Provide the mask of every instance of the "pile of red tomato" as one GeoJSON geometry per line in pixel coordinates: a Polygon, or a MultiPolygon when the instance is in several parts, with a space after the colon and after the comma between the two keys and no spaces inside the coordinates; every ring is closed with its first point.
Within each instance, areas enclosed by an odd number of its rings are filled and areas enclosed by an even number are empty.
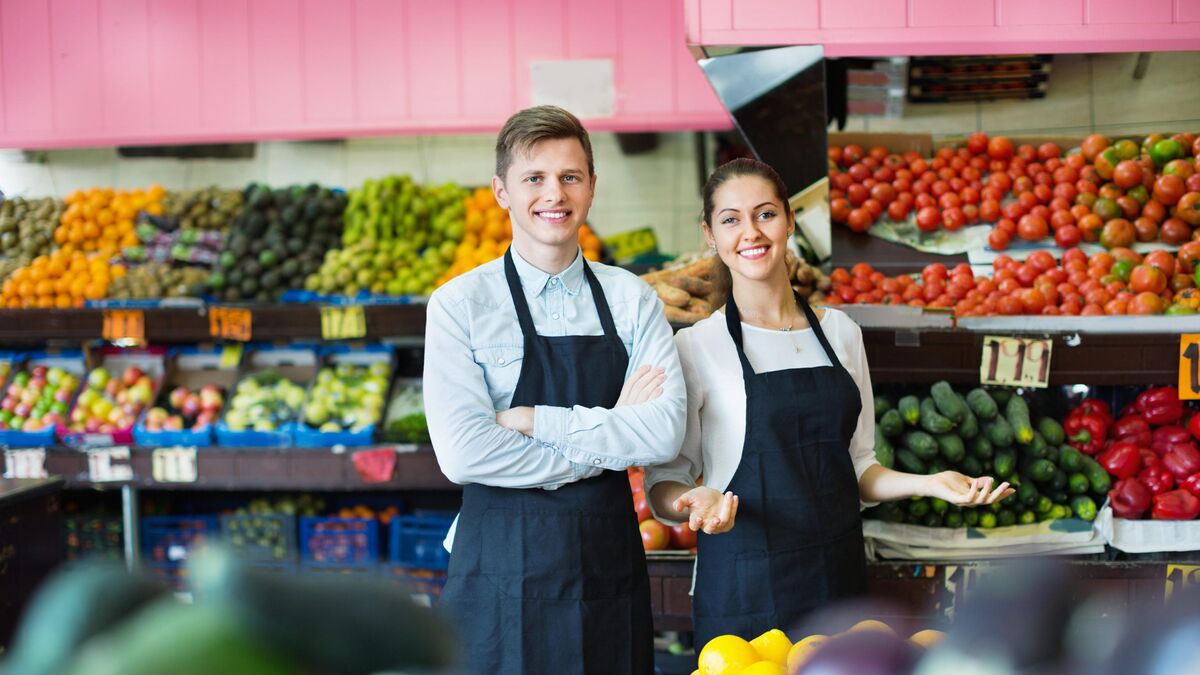
{"type": "Polygon", "coordinates": [[[1195,134],[1178,134],[1170,138],[1154,133],[1140,145],[1130,140],[1113,141],[1097,133],[1085,138],[1079,152],[1065,156],[1056,143],[1014,145],[1008,137],[974,133],[961,148],[942,147],[930,161],[913,152],[898,155],[879,145],[867,151],[855,144],[829,148],[832,221],[847,224],[853,231],[864,232],[886,212],[893,221],[903,221],[915,210],[917,227],[923,231],[956,230],[975,222],[996,223],[987,240],[994,250],[1006,250],[1013,238],[1037,242],[1053,235],[1056,244],[1066,249],[1083,241],[1097,241],[1109,248],[1128,247],[1136,241],[1162,241],[1176,246],[1192,239],[1194,228],[1200,227],[1200,141],[1195,134]]]}
{"type": "Polygon", "coordinates": [[[691,530],[686,523],[673,526],[669,526],[655,519],[652,514],[643,487],[644,471],[639,468],[628,469],[634,509],[638,519],[644,551],[663,550],[694,550],[697,545],[697,532],[691,530]]]}
{"type": "Polygon", "coordinates": [[[1196,277],[1200,262],[1200,240],[1185,244],[1176,255],[1159,249],[1144,256],[1125,247],[1088,256],[1076,247],[1065,252],[1060,264],[1048,250],[1035,251],[1022,263],[1002,254],[993,262],[993,277],[975,275],[968,264],[959,264],[950,271],[941,262],[926,266],[918,278],[908,275],[888,277],[862,262],[849,269],[834,269],[826,304],[884,304],[953,309],[957,316],[1034,315],[1108,315],[1195,314],[1200,303],[1196,277]]]}

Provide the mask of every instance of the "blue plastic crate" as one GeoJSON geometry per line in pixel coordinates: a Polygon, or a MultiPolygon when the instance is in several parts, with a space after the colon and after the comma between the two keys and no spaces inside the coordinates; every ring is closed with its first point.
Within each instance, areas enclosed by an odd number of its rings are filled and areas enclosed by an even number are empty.
{"type": "Polygon", "coordinates": [[[375,518],[301,517],[300,522],[300,542],[301,564],[304,569],[376,569],[380,563],[379,524],[375,518]]]}
{"type": "Polygon", "coordinates": [[[423,514],[417,515],[399,516],[393,519],[390,526],[390,563],[396,566],[436,570],[447,570],[450,553],[443,547],[443,542],[454,519],[454,514],[423,514]]]}
{"type": "Polygon", "coordinates": [[[287,422],[274,431],[257,431],[249,429],[241,431],[235,431],[229,428],[223,418],[216,424],[215,437],[218,445],[228,447],[261,448],[286,448],[292,445],[294,431],[296,426],[295,422],[287,422]]]}
{"type": "Polygon", "coordinates": [[[142,518],[141,529],[143,558],[148,566],[158,569],[170,569],[182,567],[190,556],[192,549],[209,540],[219,539],[219,521],[216,516],[206,515],[204,516],[155,516],[142,518]]]}
{"type": "Polygon", "coordinates": [[[296,517],[292,515],[272,513],[267,514],[225,515],[220,517],[222,539],[228,546],[235,556],[254,565],[268,568],[285,567],[295,568],[298,554],[296,542],[297,532],[296,517]],[[278,542],[278,546],[264,546],[259,542],[264,538],[273,538],[278,542]]]}
{"type": "MultiPolygon", "coordinates": [[[[85,368],[83,351],[73,349],[59,351],[7,352],[10,357],[15,356],[12,371],[8,382],[4,382],[2,386],[7,387],[16,373],[35,365],[58,366],[79,377],[82,382],[71,395],[68,404],[68,411],[74,409],[76,396],[86,385],[87,368],[85,368]]],[[[0,430],[0,446],[11,448],[43,447],[55,445],[57,430],[55,424],[38,431],[25,431],[10,429],[0,430]]]]}

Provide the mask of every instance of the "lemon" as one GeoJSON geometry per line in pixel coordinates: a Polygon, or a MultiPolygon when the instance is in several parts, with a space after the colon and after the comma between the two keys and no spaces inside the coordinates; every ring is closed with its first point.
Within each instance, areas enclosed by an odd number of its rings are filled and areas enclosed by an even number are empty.
{"type": "Polygon", "coordinates": [[[755,663],[740,671],[738,675],[788,675],[782,665],[769,660],[763,660],[755,663]]]}
{"type": "Polygon", "coordinates": [[[819,646],[828,639],[827,636],[820,634],[815,634],[806,637],[794,644],[788,652],[785,665],[788,673],[795,673],[812,655],[819,646]]]}
{"type": "Polygon", "coordinates": [[[792,646],[790,639],[780,629],[772,629],[750,641],[750,645],[755,649],[761,659],[782,665],[786,663],[788,653],[792,646]]]}
{"type": "Polygon", "coordinates": [[[699,670],[703,675],[738,675],[742,670],[760,660],[756,651],[748,642],[738,636],[730,635],[723,635],[714,638],[705,645],[700,654],[698,662],[699,670]]]}

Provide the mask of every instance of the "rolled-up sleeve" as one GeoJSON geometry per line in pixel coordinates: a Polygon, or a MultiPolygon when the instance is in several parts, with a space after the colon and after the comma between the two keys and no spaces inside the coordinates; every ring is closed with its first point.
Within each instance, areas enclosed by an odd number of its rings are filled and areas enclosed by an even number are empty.
{"type": "Polygon", "coordinates": [[[474,361],[470,345],[468,303],[448,286],[434,293],[428,304],[423,385],[427,420],[434,451],[441,469],[448,479],[457,484],[473,483],[506,488],[551,488],[575,481],[590,472],[588,467],[581,467],[549,445],[496,424],[496,415],[481,366],[474,361]]]}
{"type": "Polygon", "coordinates": [[[644,288],[638,299],[637,318],[626,378],[643,365],[663,368],[665,375],[661,396],[649,402],[613,408],[535,406],[534,437],[553,447],[574,463],[590,467],[616,470],[668,462],[675,458],[683,438],[687,397],[671,328],[664,315],[661,302],[652,288],[643,284],[644,288]]]}
{"type": "MultiPolygon", "coordinates": [[[[676,335],[675,339],[686,390],[686,406],[685,429],[682,443],[677,457],[666,463],[648,466],[644,478],[644,489],[648,494],[655,485],[664,482],[678,482],[691,488],[696,486],[696,481],[703,471],[703,459],[701,437],[701,413],[704,403],[704,392],[698,378],[685,331],[676,335]]],[[[658,513],[652,500],[648,500],[651,510],[656,518],[672,525],[680,523],[658,513]]]]}

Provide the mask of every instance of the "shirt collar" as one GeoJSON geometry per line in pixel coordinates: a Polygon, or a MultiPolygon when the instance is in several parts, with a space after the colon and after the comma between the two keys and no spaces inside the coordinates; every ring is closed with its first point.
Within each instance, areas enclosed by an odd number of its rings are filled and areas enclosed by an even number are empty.
{"type": "Polygon", "coordinates": [[[515,247],[510,247],[515,268],[523,288],[535,297],[541,294],[552,278],[557,278],[569,295],[573,296],[579,294],[584,279],[583,258],[579,249],[573,262],[564,270],[556,275],[551,275],[535,267],[523,259],[515,247]]]}

